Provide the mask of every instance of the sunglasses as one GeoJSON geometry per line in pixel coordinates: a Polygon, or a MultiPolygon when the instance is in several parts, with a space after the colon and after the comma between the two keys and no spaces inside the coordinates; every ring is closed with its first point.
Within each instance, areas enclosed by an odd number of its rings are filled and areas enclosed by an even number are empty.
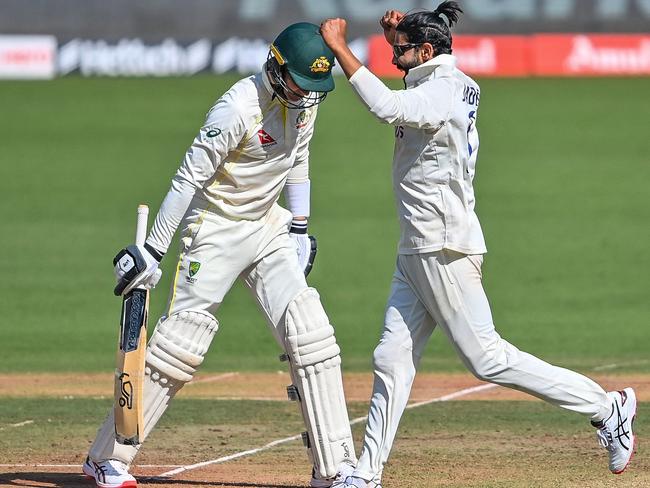
{"type": "Polygon", "coordinates": [[[421,45],[421,43],[408,43],[404,44],[394,44],[392,47],[393,53],[396,58],[399,58],[412,48],[417,47],[421,45]]]}

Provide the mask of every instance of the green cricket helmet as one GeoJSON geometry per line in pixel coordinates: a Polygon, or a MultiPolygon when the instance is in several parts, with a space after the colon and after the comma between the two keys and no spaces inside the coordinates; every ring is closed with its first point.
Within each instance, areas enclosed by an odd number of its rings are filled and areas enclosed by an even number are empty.
{"type": "Polygon", "coordinates": [[[331,71],[335,63],[334,55],[322,38],[317,25],[305,22],[301,22],[290,25],[279,34],[270,47],[267,62],[267,69],[276,97],[285,105],[291,108],[306,108],[320,103],[335,86],[331,71]],[[288,72],[296,85],[310,94],[303,96],[293,91],[286,83],[285,76],[288,72]],[[288,100],[288,94],[292,95],[297,101],[288,100]]]}

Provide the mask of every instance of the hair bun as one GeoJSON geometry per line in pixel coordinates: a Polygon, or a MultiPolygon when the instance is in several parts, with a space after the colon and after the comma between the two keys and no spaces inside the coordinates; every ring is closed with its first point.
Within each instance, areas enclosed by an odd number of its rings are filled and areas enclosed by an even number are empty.
{"type": "Polygon", "coordinates": [[[457,2],[453,1],[444,1],[436,7],[433,13],[438,16],[444,15],[447,19],[447,22],[450,28],[451,27],[458,22],[460,13],[463,13],[463,11],[457,2]]]}

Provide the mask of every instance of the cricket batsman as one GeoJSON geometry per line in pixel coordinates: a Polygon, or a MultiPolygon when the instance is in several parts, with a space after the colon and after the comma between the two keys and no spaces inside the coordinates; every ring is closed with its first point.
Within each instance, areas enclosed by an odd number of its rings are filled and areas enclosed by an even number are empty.
{"type": "Polygon", "coordinates": [[[456,2],[444,1],[434,11],[416,11],[406,15],[395,10],[387,11],[380,21],[386,40],[392,45],[393,63],[404,72],[405,90],[391,91],[355,57],[346,43],[346,22],[342,19],[328,19],[321,26],[321,32],[362,102],[376,118],[395,127],[395,147],[393,161],[393,185],[401,229],[401,240],[380,342],[374,352],[374,383],[362,453],[353,475],[335,485],[350,488],[378,487],[405,407],[423,350],[436,326],[444,332],[467,368],[479,379],[526,392],[552,404],[585,415],[596,428],[599,441],[609,452],[609,469],[620,474],[628,465],[634,449],[633,423],[636,411],[636,396],[632,388],[607,393],[592,380],[578,373],[551,365],[516,348],[497,334],[482,283],[481,268],[486,247],[475,208],[473,184],[479,144],[476,122],[480,97],[479,85],[456,67],[450,27],[456,23],[462,11],[456,2]]]}
{"type": "MultiPolygon", "coordinates": [[[[316,241],[306,233],[310,211],[309,148],[319,104],[335,87],[331,72],[335,59],[314,24],[296,23],[283,30],[271,45],[268,58],[260,73],[238,81],[214,104],[176,173],[144,245],[122,250],[134,254],[130,262],[141,263],[136,274],[121,267],[119,259],[115,269],[118,280],[127,290],[136,285],[152,289],[160,278],[159,264],[179,226],[181,230],[181,247],[166,314],[159,320],[147,346],[144,391],[144,439],[149,434],[177,392],[192,379],[202,361],[219,326],[215,314],[237,277],[241,278],[258,303],[274,337],[288,359],[292,379],[291,396],[299,401],[307,432],[303,435],[313,467],[310,486],[324,488],[349,474],[357,463],[341,381],[340,350],[317,291],[307,285],[305,277],[311,268],[316,250],[316,241]],[[283,190],[288,211],[277,204],[283,190]]],[[[84,474],[94,478],[99,488],[136,487],[136,480],[127,470],[140,448],[116,443],[112,412],[100,428],[83,467],[84,474]]]]}

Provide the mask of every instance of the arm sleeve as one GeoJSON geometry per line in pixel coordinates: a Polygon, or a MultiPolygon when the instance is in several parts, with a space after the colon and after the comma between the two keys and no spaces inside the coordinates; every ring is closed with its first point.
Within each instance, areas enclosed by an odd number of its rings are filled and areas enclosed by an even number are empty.
{"type": "Polygon", "coordinates": [[[172,180],[171,187],[166,196],[157,214],[152,228],[146,242],[151,246],[162,254],[166,252],[172,240],[173,236],[185,213],[195,193],[195,187],[188,181],[176,175],[172,180]]]}
{"type": "Polygon", "coordinates": [[[294,184],[287,183],[284,189],[285,199],[288,208],[294,217],[310,217],[310,180],[299,183],[292,183],[294,184]]]}
{"type": "Polygon", "coordinates": [[[294,217],[309,217],[310,213],[310,190],[309,167],[309,145],[313,135],[316,115],[316,107],[311,114],[309,123],[299,141],[295,161],[292,168],[289,172],[284,190],[285,200],[288,208],[292,213],[294,217]]]}
{"type": "Polygon", "coordinates": [[[317,107],[313,107],[310,112],[308,124],[305,128],[303,133],[299,137],[295,160],[293,166],[289,172],[287,179],[287,184],[295,184],[307,181],[309,180],[309,157],[310,153],[309,146],[314,133],[315,121],[317,113],[317,107]]]}
{"type": "Polygon", "coordinates": [[[448,119],[452,108],[453,92],[452,82],[444,78],[429,80],[416,87],[405,90],[391,90],[363,65],[349,80],[352,86],[371,113],[383,122],[394,125],[403,125],[427,129],[437,129],[448,119]]]}
{"type": "Polygon", "coordinates": [[[198,189],[202,187],[215,173],[229,152],[237,147],[245,133],[245,124],[242,115],[238,109],[236,101],[227,92],[214,106],[207,115],[206,121],[186,153],[177,175],[191,183],[198,189]]]}
{"type": "Polygon", "coordinates": [[[218,101],[208,114],[206,121],[186,153],[182,163],[172,181],[171,187],[166,196],[157,214],[152,228],[146,242],[155,249],[163,254],[167,251],[176,230],[187,210],[197,189],[201,188],[214,174],[229,152],[235,149],[245,134],[245,125],[242,117],[227,94],[218,101]]]}

